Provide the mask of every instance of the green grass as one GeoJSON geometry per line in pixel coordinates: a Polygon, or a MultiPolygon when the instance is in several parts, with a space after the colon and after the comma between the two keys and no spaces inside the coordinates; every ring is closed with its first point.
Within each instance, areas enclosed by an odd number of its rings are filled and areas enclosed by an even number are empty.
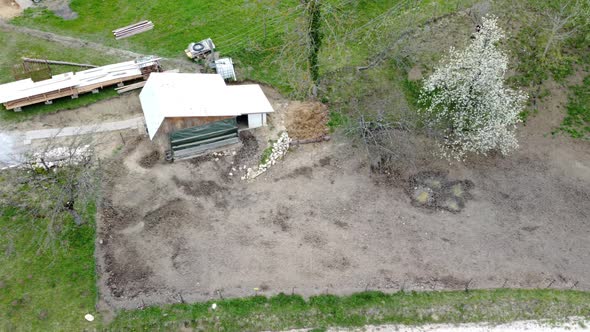
{"type": "MultiPolygon", "coordinates": [[[[120,1],[116,0],[91,1],[73,0],[70,7],[80,15],[78,19],[65,21],[47,10],[27,9],[23,16],[11,20],[13,24],[27,26],[93,41],[114,47],[132,50],[141,53],[180,58],[185,58],[183,50],[191,42],[211,37],[221,54],[233,57],[241,79],[249,79],[268,83],[284,92],[293,92],[304,88],[297,85],[308,79],[304,40],[297,28],[303,24],[303,11],[296,0],[279,1],[275,0],[252,1],[228,0],[213,2],[197,1],[145,0],[120,1]],[[115,41],[110,30],[144,19],[151,19],[156,27],[152,30],[123,40],[115,41]]],[[[417,3],[400,0],[372,1],[355,1],[329,0],[323,5],[324,35],[323,48],[320,52],[321,73],[330,72],[344,66],[363,65],[372,54],[380,52],[399,31],[429,19],[434,15],[443,15],[476,0],[428,0],[417,3]],[[409,11],[409,5],[420,6],[421,10],[414,10],[397,21],[390,18],[409,11]]]]}
{"type": "Polygon", "coordinates": [[[261,153],[260,163],[261,165],[267,163],[269,159],[272,154],[273,150],[273,144],[277,141],[275,140],[269,140],[269,146],[263,150],[262,155],[261,153]]]}
{"type": "Polygon", "coordinates": [[[71,4],[72,9],[80,15],[78,19],[65,21],[48,11],[29,9],[25,11],[24,15],[13,20],[13,24],[33,27],[100,43],[114,47],[133,50],[140,53],[185,59],[184,50],[189,43],[209,37],[213,39],[219,51],[224,55],[233,56],[239,71],[245,74],[246,78],[271,83],[279,87],[285,86],[283,77],[278,73],[276,59],[276,50],[281,47],[281,36],[297,16],[295,8],[299,2],[294,0],[278,1],[245,2],[239,0],[209,1],[131,0],[122,2],[117,0],[94,1],[74,0],[71,4]],[[110,30],[139,21],[144,19],[152,20],[156,26],[153,30],[123,40],[115,41],[110,30]]]}
{"type": "Polygon", "coordinates": [[[590,76],[587,76],[584,80],[582,85],[573,87],[570,95],[567,107],[567,113],[561,125],[560,130],[570,135],[571,137],[576,138],[590,139],[590,76]]]}
{"type": "Polygon", "coordinates": [[[60,111],[76,109],[103,100],[109,99],[118,96],[117,92],[116,92],[113,87],[102,89],[100,93],[96,94],[89,93],[81,95],[76,99],[72,99],[68,97],[54,100],[52,105],[38,104],[23,107],[21,112],[15,112],[12,110],[7,110],[2,106],[0,106],[0,122],[15,122],[27,120],[38,114],[52,113],[60,111]]]}
{"type": "MultiPolygon", "coordinates": [[[[85,328],[95,328],[99,322],[90,323],[84,320],[84,314],[95,313],[95,305],[97,296],[94,257],[94,217],[92,222],[77,228],[71,219],[65,218],[58,236],[53,245],[41,250],[38,241],[49,223],[43,218],[31,218],[29,214],[14,208],[0,207],[0,272],[0,331],[79,331],[85,328]]],[[[88,215],[94,215],[95,207],[89,207],[88,215]]]]}
{"type": "MultiPolygon", "coordinates": [[[[14,80],[12,73],[13,65],[22,64],[21,57],[39,58],[81,63],[88,63],[98,65],[104,65],[122,60],[118,58],[102,54],[88,49],[80,48],[71,48],[65,47],[60,44],[33,37],[22,33],[14,32],[8,32],[0,30],[0,44],[3,46],[0,49],[0,83],[6,83],[14,80]]],[[[85,68],[65,66],[51,66],[53,74],[57,74],[72,71],[84,70],[85,68]]]]}
{"type": "MultiPolygon", "coordinates": [[[[0,83],[10,82],[14,80],[12,72],[13,65],[21,63],[21,57],[41,58],[99,65],[109,64],[121,60],[115,57],[108,56],[86,49],[64,47],[59,44],[32,37],[25,34],[14,32],[0,31],[0,42],[3,46],[0,50],[0,83]]],[[[108,88],[97,94],[86,94],[77,99],[62,98],[54,101],[52,105],[40,104],[24,107],[22,112],[16,113],[12,111],[8,111],[0,104],[0,122],[13,122],[25,120],[37,114],[54,112],[62,110],[73,109],[116,96],[114,89],[108,88]]],[[[85,68],[66,66],[51,66],[53,74],[82,70],[85,68]]]]}
{"type": "Polygon", "coordinates": [[[307,301],[296,295],[280,295],[269,298],[259,296],[255,297],[231,300],[212,301],[198,304],[181,304],[148,308],[141,310],[121,311],[109,327],[115,330],[173,330],[179,327],[195,328],[206,331],[232,331],[281,330],[295,328],[325,328],[330,326],[355,327],[370,324],[393,323],[415,325],[430,323],[490,322],[499,323],[517,320],[540,319],[560,320],[570,316],[580,316],[587,317],[590,313],[590,293],[571,291],[533,290],[511,290],[501,289],[492,291],[416,292],[401,292],[389,295],[378,292],[367,292],[342,297],[327,295],[312,297],[307,301]],[[217,304],[217,310],[210,309],[212,302],[217,304]]]}
{"type": "Polygon", "coordinates": [[[339,128],[346,127],[350,122],[350,117],[347,116],[340,112],[334,111],[330,111],[328,120],[327,125],[329,129],[330,132],[333,133],[339,128]]]}

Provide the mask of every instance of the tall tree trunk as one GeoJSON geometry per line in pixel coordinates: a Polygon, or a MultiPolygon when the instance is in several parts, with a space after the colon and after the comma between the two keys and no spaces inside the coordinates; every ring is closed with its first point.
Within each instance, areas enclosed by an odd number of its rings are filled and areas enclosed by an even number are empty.
{"type": "Polygon", "coordinates": [[[322,41],[321,24],[321,0],[303,0],[306,7],[308,26],[309,50],[308,59],[310,74],[313,84],[312,90],[315,97],[317,93],[317,86],[319,82],[319,59],[318,59],[322,41]]]}

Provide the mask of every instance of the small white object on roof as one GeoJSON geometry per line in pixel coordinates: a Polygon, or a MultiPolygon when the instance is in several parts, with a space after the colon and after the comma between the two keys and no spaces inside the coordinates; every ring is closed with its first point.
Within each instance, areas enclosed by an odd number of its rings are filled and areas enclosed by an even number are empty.
{"type": "Polygon", "coordinates": [[[215,68],[217,73],[227,80],[231,80],[235,81],[237,80],[233,64],[233,60],[230,58],[223,58],[221,59],[215,60],[215,68]]]}
{"type": "Polygon", "coordinates": [[[92,322],[94,320],[94,316],[90,314],[86,314],[84,317],[87,321],[92,322]]]}
{"type": "Polygon", "coordinates": [[[229,117],[257,113],[270,113],[274,111],[259,85],[253,84],[227,86],[223,78],[217,74],[169,73],[152,73],[140,95],[140,99],[149,135],[152,140],[165,118],[182,117],[229,117]]]}

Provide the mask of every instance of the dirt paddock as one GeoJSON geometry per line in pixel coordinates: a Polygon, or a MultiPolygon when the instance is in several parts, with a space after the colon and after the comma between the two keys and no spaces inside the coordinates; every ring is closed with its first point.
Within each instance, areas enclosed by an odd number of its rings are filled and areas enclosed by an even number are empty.
{"type": "Polygon", "coordinates": [[[122,161],[112,171],[110,185],[99,213],[97,256],[102,298],[110,307],[131,308],[153,304],[199,301],[222,297],[239,297],[257,294],[296,293],[306,296],[323,293],[343,294],[369,289],[382,291],[514,287],[541,288],[590,289],[590,154],[587,143],[530,135],[525,126],[521,134],[521,149],[509,157],[494,157],[451,166],[445,163],[434,163],[427,169],[445,173],[449,181],[470,181],[469,199],[460,213],[415,206],[403,185],[393,185],[372,175],[362,151],[350,148],[350,142],[338,137],[327,143],[297,147],[269,172],[249,184],[239,179],[240,173],[228,176],[232,169],[246,162],[240,152],[170,164],[160,161],[147,168],[139,165],[152,151],[146,139],[129,146],[122,161]]]}

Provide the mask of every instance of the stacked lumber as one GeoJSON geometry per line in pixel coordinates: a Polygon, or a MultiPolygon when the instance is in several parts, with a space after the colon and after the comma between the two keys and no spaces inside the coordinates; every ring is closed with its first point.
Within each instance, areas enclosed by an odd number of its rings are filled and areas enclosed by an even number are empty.
{"type": "Polygon", "coordinates": [[[136,83],[121,87],[114,89],[116,90],[118,94],[120,94],[134,90],[139,89],[144,87],[146,83],[146,81],[143,81],[136,83]]]}
{"type": "Polygon", "coordinates": [[[145,20],[140,22],[120,28],[112,31],[114,35],[117,40],[129,37],[146,31],[150,30],[154,28],[154,24],[150,21],[145,20]]]}
{"type": "Polygon", "coordinates": [[[62,65],[73,66],[83,67],[90,68],[97,68],[98,66],[90,64],[84,64],[69,62],[52,60],[40,59],[30,58],[24,57],[21,59],[25,62],[35,63],[48,64],[62,65]]]}
{"type": "MultiPolygon", "coordinates": [[[[146,57],[132,61],[123,62],[85,70],[75,73],[71,72],[53,76],[49,79],[35,82],[30,78],[4,84],[0,84],[0,103],[8,110],[14,109],[18,111],[25,106],[43,102],[50,102],[55,99],[71,96],[75,99],[80,94],[91,92],[98,92],[99,89],[113,85],[140,79],[145,79],[143,69],[159,68],[158,58],[154,57],[146,57]]],[[[123,92],[130,91],[134,88],[139,88],[146,82],[141,82],[122,87],[123,92]]]]}

